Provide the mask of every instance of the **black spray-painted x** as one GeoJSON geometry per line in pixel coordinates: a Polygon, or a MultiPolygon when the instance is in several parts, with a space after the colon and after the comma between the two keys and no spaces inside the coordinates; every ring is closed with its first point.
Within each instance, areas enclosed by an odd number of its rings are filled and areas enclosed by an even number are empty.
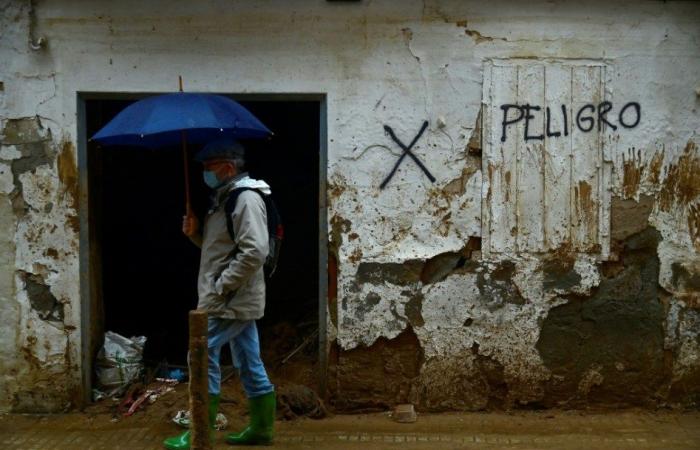
{"type": "Polygon", "coordinates": [[[387,125],[384,126],[385,132],[389,134],[393,141],[403,150],[403,154],[399,158],[390,173],[382,183],[379,188],[383,190],[395,174],[398,168],[405,157],[407,155],[411,157],[433,183],[435,182],[435,178],[432,175],[419,159],[411,152],[412,148],[422,135],[425,130],[428,126],[428,121],[425,120],[420,130],[409,145],[407,146],[400,141],[396,136],[392,128],[387,125]]]}

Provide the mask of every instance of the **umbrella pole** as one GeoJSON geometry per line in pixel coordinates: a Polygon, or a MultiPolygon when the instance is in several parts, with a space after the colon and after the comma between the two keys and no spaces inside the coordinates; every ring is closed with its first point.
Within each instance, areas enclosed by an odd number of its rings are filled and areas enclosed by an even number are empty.
{"type": "Polygon", "coordinates": [[[182,139],[183,159],[184,163],[185,185],[185,193],[186,215],[188,217],[192,215],[192,212],[190,200],[190,192],[189,169],[189,161],[188,157],[187,144],[186,133],[183,129],[182,134],[182,139]]]}
{"type": "MultiPolygon", "coordinates": [[[[185,192],[186,214],[188,217],[192,215],[192,212],[190,200],[190,194],[189,171],[189,162],[188,158],[187,145],[186,132],[183,130],[181,133],[182,138],[183,158],[184,163],[185,183],[185,192]]],[[[183,93],[183,86],[182,77],[178,75],[179,83],[179,91],[183,93]]]]}

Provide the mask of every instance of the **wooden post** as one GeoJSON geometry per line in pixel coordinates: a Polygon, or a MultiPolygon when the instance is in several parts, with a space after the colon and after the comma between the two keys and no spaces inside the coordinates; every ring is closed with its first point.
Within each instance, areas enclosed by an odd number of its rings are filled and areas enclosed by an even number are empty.
{"type": "Polygon", "coordinates": [[[189,312],[189,400],[191,415],[191,450],[211,450],[208,410],[208,367],[207,334],[208,324],[206,311],[194,310],[189,312]]]}

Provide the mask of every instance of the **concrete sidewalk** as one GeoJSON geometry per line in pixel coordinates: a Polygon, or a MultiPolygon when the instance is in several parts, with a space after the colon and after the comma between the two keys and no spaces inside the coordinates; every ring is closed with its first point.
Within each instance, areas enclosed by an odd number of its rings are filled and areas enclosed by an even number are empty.
{"type": "MultiPolygon", "coordinates": [[[[527,449],[700,449],[700,413],[636,412],[584,414],[579,412],[539,412],[439,414],[420,416],[415,424],[396,424],[385,414],[344,415],[316,421],[307,419],[278,423],[276,445],[267,448],[311,449],[352,449],[375,450],[392,448],[411,449],[502,448],[527,449]]],[[[72,413],[49,416],[10,415],[0,416],[0,447],[5,450],[159,449],[164,438],[180,431],[167,417],[139,414],[112,423],[109,415],[72,413]]],[[[224,432],[219,432],[214,449],[232,448],[223,442],[224,432]]],[[[231,430],[244,424],[244,418],[229,417],[231,430]]]]}

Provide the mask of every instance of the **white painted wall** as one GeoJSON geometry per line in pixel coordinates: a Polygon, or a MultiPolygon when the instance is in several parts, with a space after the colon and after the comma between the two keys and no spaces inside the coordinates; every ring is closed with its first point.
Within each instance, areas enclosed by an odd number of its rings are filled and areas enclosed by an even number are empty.
{"type": "MultiPolygon", "coordinates": [[[[644,115],[639,127],[619,134],[609,152],[611,195],[622,193],[624,163],[632,146],[640,152],[637,167],[645,166],[661,148],[664,168],[676,161],[689,141],[698,142],[700,71],[700,8],[694,2],[627,1],[547,2],[429,0],[373,1],[329,3],[321,0],[111,2],[66,0],[37,3],[35,28],[31,30],[27,2],[6,1],[0,9],[0,115],[3,129],[7,120],[38,116],[57,153],[68,143],[77,144],[76,102],[77,92],[155,92],[175,90],[181,74],[187,91],[242,93],[327,93],[329,184],[340,195],[331,195],[329,216],[350,220],[339,254],[338,342],[343,350],[371,344],[379,337],[395,338],[407,325],[401,288],[388,283],[362,285],[359,295],[351,291],[359,262],[401,262],[461,249],[469,236],[482,237],[482,210],[489,179],[469,160],[465,148],[473,132],[482,101],[484,67],[488,60],[583,60],[599,62],[607,67],[605,89],[616,100],[639,101],[644,115]],[[413,150],[437,179],[434,185],[408,157],[385,190],[378,188],[400,152],[382,128],[389,124],[403,142],[408,144],[426,119],[430,126],[413,150]],[[356,311],[368,291],[379,293],[382,301],[359,321],[356,311]],[[445,194],[443,189],[461,176],[469,168],[458,193],[445,194]],[[46,48],[34,51],[29,46],[30,35],[46,37],[46,48]]],[[[7,175],[13,149],[4,145],[0,154],[0,306],[2,325],[0,333],[0,410],[12,409],[16,396],[30,390],[54,409],[60,408],[80,379],[80,309],[77,235],[65,223],[76,214],[60,184],[55,163],[45,164],[20,177],[28,213],[20,218],[11,213],[10,196],[14,188],[7,175]],[[65,327],[50,325],[30,309],[18,270],[40,274],[66,308],[65,327]],[[58,250],[60,258],[45,257],[47,247],[58,250]],[[48,201],[54,205],[50,213],[43,212],[48,201]]],[[[452,275],[437,284],[413,287],[426,297],[421,310],[426,324],[414,328],[428,357],[448,357],[479,342],[481,351],[504,365],[507,379],[523,387],[517,396],[525,401],[538,397],[537,383],[549,376],[535,348],[541,320],[552,307],[563,302],[555,293],[544,293],[537,255],[508,251],[495,257],[517,261],[515,281],[527,304],[486,309],[475,286],[475,275],[452,275]],[[476,319],[473,327],[460,326],[466,316],[476,319]]],[[[692,208],[676,202],[666,210],[656,208],[650,219],[665,238],[659,250],[662,266],[661,283],[671,294],[675,312],[684,310],[690,294],[671,282],[670,267],[677,260],[699,265],[700,238],[688,225],[692,208]]],[[[671,339],[669,346],[684,346],[678,371],[698,366],[697,329],[686,325],[684,339],[671,339]]],[[[575,269],[583,276],[579,290],[586,291],[599,282],[598,270],[588,255],[581,255],[575,269]]],[[[662,181],[644,178],[631,197],[660,190],[662,181]]],[[[481,261],[486,273],[491,262],[481,261]]]]}

